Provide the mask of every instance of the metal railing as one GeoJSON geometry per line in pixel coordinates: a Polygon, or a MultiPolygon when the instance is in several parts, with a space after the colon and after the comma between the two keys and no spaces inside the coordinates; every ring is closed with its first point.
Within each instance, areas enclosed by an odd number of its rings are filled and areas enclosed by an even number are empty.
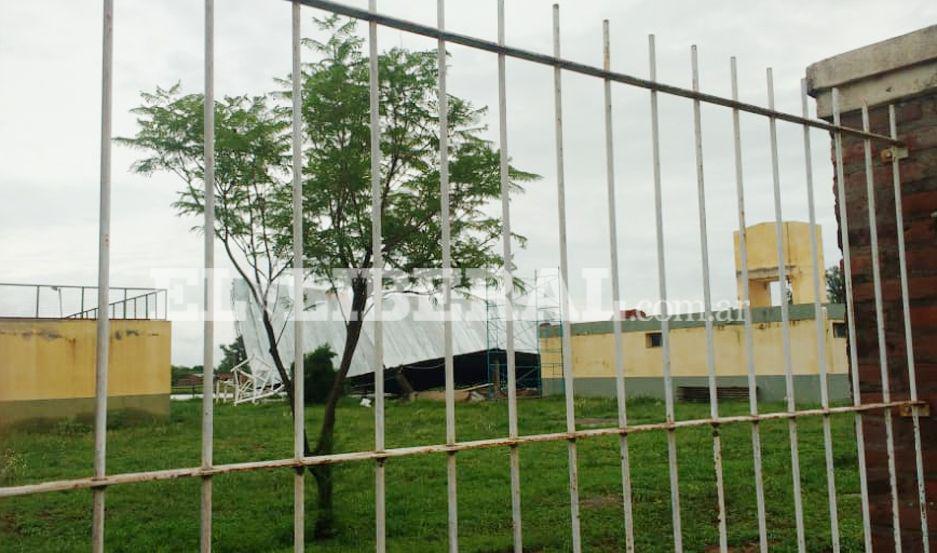
{"type": "MultiPolygon", "coordinates": [[[[125,297],[121,299],[108,304],[109,318],[130,319],[166,319],[166,290],[155,290],[129,297],[125,296],[128,289],[124,289],[125,297]],[[160,303],[164,305],[160,316],[160,303]],[[149,316],[153,309],[153,317],[149,316]],[[162,295],[162,302],[159,300],[162,295]]],[[[82,310],[65,318],[97,318],[99,307],[82,310]]]]}
{"type": "MultiPolygon", "coordinates": [[[[771,70],[767,74],[767,108],[738,101],[735,60],[731,60],[731,99],[699,92],[695,47],[691,55],[693,88],[686,89],[657,82],[654,38],[649,39],[650,78],[645,79],[611,71],[608,25],[604,24],[602,68],[574,62],[561,58],[559,7],[553,9],[553,55],[542,54],[505,45],[504,0],[498,0],[498,41],[493,42],[445,31],[445,0],[438,0],[438,27],[432,27],[378,14],[376,0],[370,0],[366,11],[327,0],[293,0],[292,5],[294,210],[301,209],[300,33],[300,4],[368,22],[370,75],[373,279],[380,284],[383,267],[382,254],[377,42],[378,25],[437,39],[439,76],[440,169],[443,271],[450,269],[446,99],[446,43],[453,43],[497,54],[499,105],[498,115],[504,259],[512,259],[508,167],[505,61],[509,57],[554,68],[555,130],[558,196],[560,275],[566,426],[565,432],[518,435],[511,286],[505,286],[509,435],[493,439],[460,442],[456,437],[450,324],[445,331],[446,443],[385,449],[383,379],[375,378],[374,441],[373,450],[305,457],[302,447],[303,393],[302,332],[296,331],[294,456],[232,464],[213,464],[213,295],[211,279],[205,279],[204,378],[201,466],[112,475],[105,472],[107,351],[108,303],[100,298],[96,403],[94,475],[90,477],[0,488],[0,498],[73,489],[92,489],[94,501],[92,540],[94,551],[103,551],[105,493],[110,486],[184,477],[201,478],[201,550],[211,550],[213,476],[246,471],[282,469],[295,471],[294,502],[294,549],[304,550],[303,467],[358,461],[375,463],[375,550],[386,550],[385,465],[392,458],[429,454],[445,454],[448,474],[448,549],[458,550],[456,465],[457,453],[480,448],[509,448],[514,551],[523,551],[520,467],[520,446],[540,442],[567,442],[572,550],[581,552],[577,440],[605,436],[619,436],[626,550],[634,551],[634,528],[628,438],[639,432],[665,432],[667,441],[674,549],[683,550],[676,432],[685,428],[710,427],[712,435],[720,551],[727,551],[727,528],[720,430],[726,424],[750,424],[760,549],[766,552],[768,543],[759,424],[767,420],[787,420],[789,432],[797,545],[801,552],[806,548],[797,445],[797,420],[807,417],[821,417],[827,477],[832,551],[841,550],[829,420],[833,414],[852,413],[860,420],[856,427],[865,547],[871,550],[871,532],[861,416],[868,412],[885,412],[895,545],[902,549],[890,413],[896,407],[908,408],[914,416],[919,504],[925,506],[918,410],[911,333],[907,331],[910,396],[906,401],[890,398],[884,356],[881,360],[884,392],[882,402],[863,404],[857,392],[852,406],[830,407],[825,356],[820,355],[821,408],[797,410],[794,394],[788,309],[782,301],[782,341],[787,404],[782,412],[760,413],[758,409],[746,257],[745,208],[739,113],[745,112],[765,117],[769,134],[775,222],[780,237],[782,220],[776,129],[778,120],[803,126],[815,289],[819,284],[809,129],[829,130],[834,135],[836,179],[848,301],[849,351],[854,391],[859,389],[848,226],[843,179],[842,135],[847,134],[864,139],[868,190],[873,190],[870,142],[898,145],[895,115],[891,110],[891,137],[870,133],[867,122],[862,130],[840,126],[837,93],[833,94],[834,124],[808,118],[806,91],[802,90],[802,115],[775,111],[771,70]],[[706,326],[710,418],[675,421],[669,331],[666,309],[661,324],[666,421],[652,424],[630,424],[627,417],[620,311],[613,309],[618,425],[581,431],[576,428],[570,336],[564,151],[562,75],[564,71],[595,77],[603,81],[610,261],[613,305],[620,305],[611,90],[613,82],[649,90],[659,296],[665,307],[667,296],[657,99],[660,93],[692,100],[706,326]],[[719,416],[714,354],[700,106],[704,103],[729,108],[732,121],[745,322],[744,332],[750,405],[748,416],[719,416]]],[[[104,0],[101,178],[100,257],[99,288],[108,290],[110,187],[110,157],[113,0],[104,0]]],[[[213,228],[214,141],[213,128],[214,1],[205,0],[205,149],[206,227],[213,228]]],[[[868,195],[879,347],[883,353],[884,333],[873,195],[868,195]]],[[[898,232],[905,330],[910,330],[904,237],[898,232]]],[[[383,368],[381,320],[375,316],[375,372],[383,368]]],[[[901,215],[898,156],[892,162],[899,230],[901,215]]],[[[205,269],[214,267],[212,233],[205,233],[205,269]]],[[[784,281],[785,249],[777,245],[778,269],[784,281]]],[[[928,548],[926,511],[920,512],[924,543],[928,548]]],[[[375,312],[381,313],[382,294],[374,294],[375,312]]],[[[822,317],[816,317],[818,342],[822,344],[822,317]]],[[[503,269],[505,282],[513,281],[509,262],[503,269]]],[[[443,290],[445,308],[450,304],[448,285],[443,290]]],[[[815,294],[815,313],[820,313],[819,294],[815,294]]],[[[294,245],[301,251],[297,233],[294,245]]]]}
{"type": "MultiPolygon", "coordinates": [[[[96,295],[98,290],[96,286],[18,283],[0,283],[0,289],[11,288],[25,291],[20,295],[34,307],[28,312],[23,311],[15,316],[30,316],[40,318],[96,319],[100,307],[87,307],[97,303],[96,295]],[[43,301],[50,293],[53,297],[54,305],[51,311],[47,308],[43,309],[43,301]]],[[[106,308],[110,319],[166,319],[168,308],[168,293],[166,289],[137,287],[110,287],[107,293],[108,302],[106,308]],[[113,301],[108,300],[115,295],[119,298],[113,301]]]]}

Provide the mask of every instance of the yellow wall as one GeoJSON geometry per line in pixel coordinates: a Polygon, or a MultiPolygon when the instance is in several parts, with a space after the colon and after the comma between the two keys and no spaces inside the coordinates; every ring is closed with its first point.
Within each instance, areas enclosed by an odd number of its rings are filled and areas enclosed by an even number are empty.
{"type": "MultiPolygon", "coordinates": [[[[610,333],[582,334],[573,333],[572,340],[572,355],[573,373],[576,378],[615,377],[614,335],[610,333]]],[[[670,329],[671,371],[673,376],[707,376],[705,326],[670,329]]],[[[744,324],[714,326],[714,338],[716,370],[718,376],[747,376],[744,334],[744,324]]],[[[646,331],[623,332],[624,365],[626,377],[662,376],[662,348],[647,347],[646,331]]],[[[780,322],[753,324],[756,375],[783,375],[785,370],[780,322]]],[[[814,375],[819,373],[815,321],[811,319],[790,321],[793,374],[814,375]]],[[[832,332],[833,321],[826,320],[826,347],[827,369],[830,374],[845,374],[848,370],[845,338],[834,338],[832,332]]],[[[541,358],[544,378],[560,378],[562,374],[560,336],[541,337],[541,358]]]]}
{"type": "MultiPolygon", "coordinates": [[[[767,222],[746,227],[746,246],[750,286],[750,300],[753,307],[771,306],[770,283],[779,280],[775,223],[767,222]]],[[[813,261],[810,243],[810,226],[808,222],[782,222],[782,242],[788,281],[791,288],[794,304],[808,304],[814,302],[813,261]]],[[[820,303],[827,302],[824,276],[824,260],[822,250],[822,228],[817,224],[816,229],[820,283],[820,303]]],[[[739,245],[739,234],[736,230],[734,237],[735,261],[738,286],[738,295],[740,303],[744,297],[741,276],[741,251],[739,245]]]]}
{"type": "MultiPolygon", "coordinates": [[[[44,319],[0,319],[0,402],[85,398],[94,397],[95,375],[96,320],[44,319]]],[[[113,320],[111,324],[108,388],[108,396],[138,396],[170,393],[170,373],[171,323],[167,321],[141,320],[113,320]]]]}

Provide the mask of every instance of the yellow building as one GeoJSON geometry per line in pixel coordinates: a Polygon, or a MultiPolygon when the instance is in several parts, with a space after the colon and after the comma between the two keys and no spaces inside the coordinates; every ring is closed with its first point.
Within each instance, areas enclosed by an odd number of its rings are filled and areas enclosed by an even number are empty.
{"type": "MultiPolygon", "coordinates": [[[[786,395],[785,370],[780,306],[771,306],[770,285],[778,280],[774,223],[749,226],[746,235],[752,306],[752,336],[755,372],[759,399],[767,401],[782,401],[786,395]]],[[[789,305],[792,366],[795,396],[798,401],[818,402],[820,362],[813,302],[813,269],[807,223],[789,222],[783,224],[783,244],[793,305],[789,305]]],[[[572,364],[576,394],[608,396],[616,395],[613,321],[602,321],[571,324],[572,364]]],[[[659,319],[622,320],[624,371],[628,396],[664,397],[661,325],[659,319]]],[[[673,315],[669,319],[669,340],[674,393],[679,394],[680,388],[707,387],[708,379],[706,330],[702,313],[673,315]]],[[[718,387],[748,387],[748,376],[744,316],[741,308],[714,313],[715,367],[718,387]]],[[[830,397],[833,401],[849,399],[850,394],[843,304],[831,304],[823,306],[825,365],[829,377],[830,397]]],[[[561,325],[550,325],[540,329],[541,362],[544,394],[563,393],[561,325]]],[[[738,236],[736,232],[736,263],[740,295],[742,290],[738,236]]],[[[821,288],[821,302],[826,302],[825,283],[821,288]]],[[[820,275],[824,274],[821,256],[819,263],[820,275]]],[[[822,244],[817,226],[817,243],[822,244]]]]}
{"type": "MultiPolygon", "coordinates": [[[[96,319],[83,319],[0,318],[0,427],[30,419],[89,415],[94,413],[96,319]]],[[[108,385],[108,409],[134,410],[161,415],[169,414],[170,378],[171,322],[163,320],[126,319],[111,321],[108,385]]]]}
{"type": "MultiPolygon", "coordinates": [[[[779,280],[775,223],[767,222],[754,225],[746,228],[746,247],[748,271],[748,278],[750,286],[750,303],[752,307],[766,307],[772,305],[770,284],[779,280]]],[[[802,222],[782,222],[782,242],[787,280],[790,289],[792,302],[796,304],[810,304],[814,303],[813,262],[811,253],[809,224],[802,222]]],[[[738,230],[734,233],[734,245],[739,304],[743,302],[743,284],[741,266],[741,253],[738,230]]],[[[824,275],[825,268],[822,250],[822,238],[821,227],[817,224],[816,231],[818,254],[819,275],[824,275]]],[[[823,305],[827,300],[825,286],[820,286],[820,301],[823,305]]]]}

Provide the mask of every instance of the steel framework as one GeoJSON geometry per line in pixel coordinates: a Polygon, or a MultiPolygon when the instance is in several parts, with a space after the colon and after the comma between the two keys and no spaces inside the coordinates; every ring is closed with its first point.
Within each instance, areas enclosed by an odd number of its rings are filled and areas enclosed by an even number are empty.
{"type": "MultiPolygon", "coordinates": [[[[385,463],[392,458],[425,454],[445,454],[448,479],[448,541],[450,551],[458,551],[457,453],[473,449],[504,447],[509,448],[514,551],[523,551],[520,446],[537,442],[566,441],[568,449],[569,491],[573,551],[581,551],[577,458],[577,440],[603,436],[619,436],[623,497],[623,519],[627,551],[635,550],[628,437],[640,432],[665,432],[667,437],[674,549],[682,550],[676,431],[693,427],[712,428],[720,551],[727,551],[727,528],[722,474],[720,428],[727,424],[750,424],[761,551],[768,548],[759,424],[767,419],[788,421],[798,550],[806,551],[797,448],[797,421],[805,417],[822,417],[827,476],[832,550],[840,550],[829,417],[837,413],[855,414],[865,549],[872,550],[861,416],[868,411],[884,412],[895,546],[901,550],[891,412],[900,406],[912,412],[915,435],[918,490],[924,546],[928,550],[922,459],[915,380],[901,207],[898,155],[892,158],[910,395],[906,400],[893,400],[889,393],[884,345],[884,330],[871,156],[871,141],[899,146],[894,109],[890,109],[891,137],[869,133],[867,108],[863,108],[864,129],[840,127],[837,91],[833,91],[834,123],[808,118],[806,91],[802,86],[802,115],[775,111],[771,69],[767,73],[767,108],[738,101],[735,59],[731,59],[731,99],[700,92],[695,46],[691,53],[692,89],[657,83],[654,36],[649,41],[649,79],[611,71],[608,24],[603,25],[603,65],[599,68],[561,58],[559,7],[553,6],[553,55],[533,52],[505,45],[504,0],[498,0],[498,41],[494,42],[445,31],[445,0],[437,0],[437,28],[379,14],[374,0],[366,11],[327,0],[292,0],[294,252],[302,252],[301,205],[300,10],[302,4],[367,22],[370,68],[373,282],[381,283],[382,267],[377,28],[381,25],[438,40],[442,270],[451,271],[447,144],[446,43],[453,43],[497,54],[501,195],[505,283],[513,280],[509,190],[505,66],[508,57],[553,67],[560,259],[560,307],[562,322],[566,432],[519,436],[513,343],[514,319],[511,286],[504,286],[509,431],[504,438],[459,442],[455,425],[451,321],[445,326],[446,440],[442,444],[385,449],[383,378],[375,379],[374,450],[315,456],[303,455],[302,332],[294,332],[296,353],[294,455],[289,458],[220,465],[213,462],[213,293],[210,272],[214,265],[212,234],[205,232],[204,365],[201,466],[134,473],[107,474],[105,465],[108,349],[108,293],[99,293],[94,472],[92,477],[0,488],[0,498],[75,489],[92,489],[94,509],[92,539],[93,551],[104,551],[105,493],[110,486],[178,478],[201,478],[201,550],[211,550],[213,476],[236,472],[279,469],[295,470],[294,503],[294,540],[296,551],[304,550],[304,467],[358,461],[375,463],[375,550],[386,551],[385,463]],[[782,222],[776,129],[778,120],[803,126],[810,226],[815,225],[809,130],[813,128],[832,132],[847,293],[852,389],[859,390],[849,238],[843,179],[842,134],[864,138],[874,286],[884,401],[865,405],[857,392],[852,406],[829,406],[826,366],[820,364],[821,408],[797,410],[794,396],[788,309],[782,301],[782,330],[787,408],[782,412],[758,413],[747,275],[742,275],[750,414],[723,418],[718,411],[713,343],[700,106],[704,103],[731,109],[741,255],[746,256],[740,111],[765,117],[768,124],[777,236],[782,222]],[[611,86],[613,82],[645,89],[650,92],[652,155],[660,300],[667,299],[658,119],[658,94],[678,96],[692,100],[707,345],[706,358],[709,376],[710,418],[675,421],[666,310],[661,323],[666,421],[653,424],[629,425],[626,411],[620,312],[613,309],[618,426],[586,430],[576,429],[571,362],[562,100],[562,75],[565,70],[603,80],[607,174],[609,245],[614,306],[621,301],[615,205],[611,86]]],[[[109,290],[109,262],[113,24],[113,0],[103,0],[103,26],[99,274],[98,289],[109,290]]],[[[205,0],[205,226],[213,229],[214,130],[214,0],[205,0]]],[[[375,316],[376,372],[382,371],[381,319],[375,316]]],[[[811,231],[815,289],[821,285],[816,262],[819,247],[811,231]]],[[[777,244],[778,270],[784,280],[784,248],[777,244]]],[[[451,289],[443,278],[444,307],[450,305],[451,289]]],[[[294,282],[302,283],[302,270],[295,255],[294,282]]],[[[375,313],[381,313],[382,294],[374,294],[375,313]]],[[[817,316],[817,336],[822,348],[822,318],[817,316]]],[[[815,313],[821,313],[819,299],[815,299],[815,313]]]]}

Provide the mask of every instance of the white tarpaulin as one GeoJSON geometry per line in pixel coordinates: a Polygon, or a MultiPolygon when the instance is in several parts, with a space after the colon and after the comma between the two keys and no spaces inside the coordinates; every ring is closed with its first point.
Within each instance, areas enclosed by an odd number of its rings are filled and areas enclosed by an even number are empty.
{"type": "MultiPolygon", "coordinates": [[[[444,340],[442,319],[438,302],[430,295],[396,294],[385,297],[385,321],[383,325],[384,367],[394,367],[443,357],[444,340]]],[[[464,315],[456,317],[453,323],[453,354],[457,355],[505,347],[503,310],[479,298],[459,298],[452,300],[464,315]]],[[[343,311],[347,314],[350,299],[307,288],[305,294],[307,320],[303,321],[304,345],[307,353],[326,343],[338,354],[343,350],[346,332],[343,311]]],[[[239,334],[243,337],[253,376],[269,376],[271,381],[279,382],[274,368],[260,311],[254,301],[248,301],[250,293],[244,281],[236,280],[232,288],[232,299],[239,334]]],[[[292,290],[283,286],[275,289],[277,299],[272,319],[281,358],[288,367],[293,359],[293,326],[291,319],[292,290]]],[[[374,366],[373,313],[365,314],[365,322],[349,371],[349,377],[372,372],[374,366]]],[[[519,352],[537,353],[538,349],[538,320],[515,320],[515,349],[519,352]]]]}

